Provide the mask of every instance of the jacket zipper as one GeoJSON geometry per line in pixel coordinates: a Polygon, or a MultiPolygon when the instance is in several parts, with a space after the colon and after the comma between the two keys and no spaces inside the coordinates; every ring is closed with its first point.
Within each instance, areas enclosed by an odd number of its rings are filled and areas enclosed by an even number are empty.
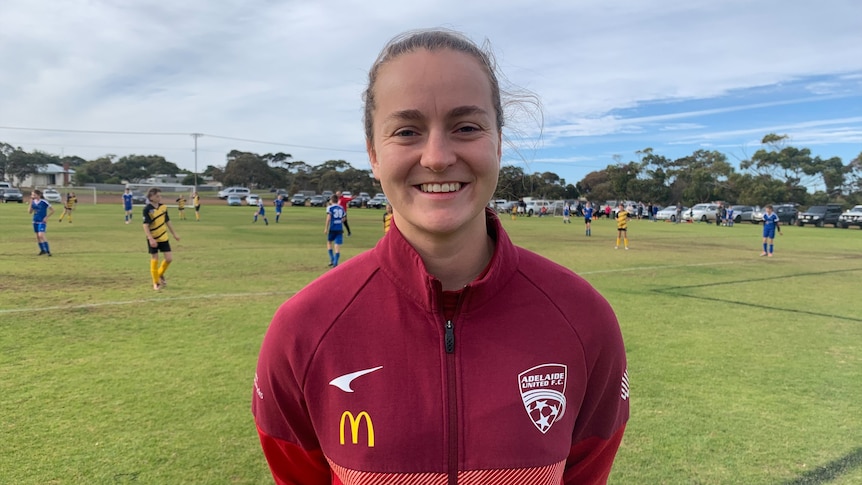
{"type": "Polygon", "coordinates": [[[455,347],[454,317],[459,314],[464,294],[469,288],[465,287],[459,296],[452,319],[447,319],[445,325],[444,341],[446,354],[447,380],[448,420],[448,485],[457,485],[458,469],[458,419],[455,347]]]}
{"type": "Polygon", "coordinates": [[[447,320],[445,327],[445,340],[447,375],[448,415],[448,485],[457,485],[458,461],[458,442],[457,393],[454,350],[455,346],[454,329],[454,324],[452,320],[447,320]]]}

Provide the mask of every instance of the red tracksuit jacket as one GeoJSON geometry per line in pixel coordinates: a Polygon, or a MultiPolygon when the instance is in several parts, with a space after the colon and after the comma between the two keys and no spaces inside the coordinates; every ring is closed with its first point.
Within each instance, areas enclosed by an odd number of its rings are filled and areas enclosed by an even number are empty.
{"type": "Polygon", "coordinates": [[[487,212],[489,233],[496,241],[496,250],[484,275],[463,289],[452,319],[447,319],[441,308],[441,284],[427,273],[420,258],[395,227],[371,250],[348,261],[318,279],[284,303],[276,313],[264,339],[255,376],[252,408],[263,450],[277,484],[325,484],[583,484],[606,483],[629,414],[628,381],[623,343],[618,323],[610,306],[588,283],[565,268],[512,244],[495,215],[487,212]]]}

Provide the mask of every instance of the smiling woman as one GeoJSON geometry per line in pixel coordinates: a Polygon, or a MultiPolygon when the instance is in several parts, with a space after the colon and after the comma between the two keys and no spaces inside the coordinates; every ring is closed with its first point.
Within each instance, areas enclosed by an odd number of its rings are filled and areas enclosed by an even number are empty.
{"type": "Polygon", "coordinates": [[[366,144],[371,166],[392,206],[392,226],[375,248],[341,264],[284,303],[274,317],[263,343],[254,380],[253,411],[265,454],[277,483],[347,483],[523,483],[546,484],[603,483],[607,478],[629,414],[626,360],[619,326],[610,305],[588,284],[565,268],[513,244],[489,204],[500,172],[503,114],[501,95],[492,57],[460,33],[442,30],[405,33],[388,43],[369,72],[365,114],[366,144]]]}

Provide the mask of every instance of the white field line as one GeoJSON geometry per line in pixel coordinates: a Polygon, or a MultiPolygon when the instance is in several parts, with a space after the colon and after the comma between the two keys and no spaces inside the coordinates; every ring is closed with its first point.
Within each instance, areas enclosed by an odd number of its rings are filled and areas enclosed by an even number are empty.
{"type": "Polygon", "coordinates": [[[0,309],[0,315],[25,312],[32,312],[66,310],[83,309],[146,303],[205,299],[226,298],[243,298],[259,296],[270,296],[284,294],[281,292],[256,292],[254,293],[229,293],[198,295],[194,295],[179,297],[149,298],[143,299],[100,302],[74,305],[61,305],[42,307],[0,309]]]}
{"type": "MultiPolygon", "coordinates": [[[[259,293],[229,293],[198,295],[194,295],[179,297],[152,298],[132,300],[112,301],[72,305],[59,305],[43,307],[36,307],[5,309],[0,309],[0,315],[27,312],[32,312],[66,310],[82,309],[137,304],[153,302],[164,302],[203,299],[226,298],[242,298],[252,296],[271,296],[281,294],[281,292],[269,292],[259,293]]],[[[673,269],[687,267],[710,266],[732,264],[739,264],[738,260],[717,262],[698,263],[681,265],[656,266],[623,268],[580,272],[576,273],[581,276],[623,272],[673,269]]]]}
{"type": "Polygon", "coordinates": [[[698,263],[678,265],[658,266],[636,267],[601,270],[582,272],[576,272],[579,276],[611,273],[656,270],[662,270],[680,268],[706,266],[711,266],[733,264],[740,264],[740,261],[723,261],[719,262],[714,262],[698,263]]]}

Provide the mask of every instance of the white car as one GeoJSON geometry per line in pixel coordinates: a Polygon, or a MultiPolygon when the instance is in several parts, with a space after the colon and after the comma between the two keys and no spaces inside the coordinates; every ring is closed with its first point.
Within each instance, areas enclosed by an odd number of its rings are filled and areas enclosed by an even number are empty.
{"type": "Polygon", "coordinates": [[[46,188],[43,192],[43,196],[46,201],[53,203],[62,203],[62,197],[60,193],[56,190],[52,188],[46,188]]]}
{"type": "Polygon", "coordinates": [[[246,201],[247,205],[252,206],[257,206],[259,202],[260,198],[257,194],[250,194],[246,197],[246,201]]]}
{"type": "Polygon", "coordinates": [[[718,211],[718,205],[710,203],[703,203],[701,204],[697,204],[689,209],[683,211],[683,219],[687,221],[696,221],[707,222],[716,220],[716,214],[718,211]]]}
{"type": "Polygon", "coordinates": [[[241,198],[248,196],[250,193],[250,189],[242,187],[229,187],[217,193],[220,199],[226,199],[228,196],[233,195],[239,196],[241,198]]]}
{"type": "MultiPolygon", "coordinates": [[[[656,214],[656,220],[668,220],[672,222],[676,222],[676,205],[672,205],[660,210],[656,214]]],[[[682,219],[684,219],[684,215],[689,211],[689,207],[683,207],[681,213],[683,215],[682,219]]]]}
{"type": "Polygon", "coordinates": [[[862,229],[862,205],[856,205],[851,209],[845,212],[839,217],[839,221],[836,227],[848,228],[851,226],[855,225],[862,229]]]}

